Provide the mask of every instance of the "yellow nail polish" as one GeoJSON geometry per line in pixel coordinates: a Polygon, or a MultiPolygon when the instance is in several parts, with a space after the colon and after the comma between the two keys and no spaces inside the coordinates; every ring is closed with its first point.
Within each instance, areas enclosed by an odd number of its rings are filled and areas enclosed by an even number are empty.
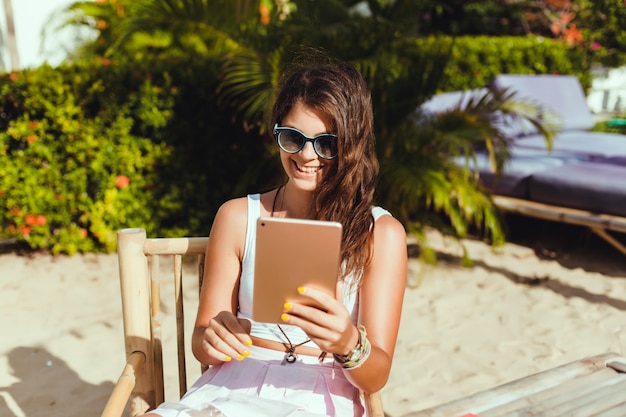
{"type": "Polygon", "coordinates": [[[250,340],[246,340],[245,343],[247,346],[252,346],[253,344],[254,343],[250,340]]]}
{"type": "Polygon", "coordinates": [[[299,293],[304,294],[306,292],[306,288],[304,287],[298,287],[297,290],[299,293]]]}
{"type": "Polygon", "coordinates": [[[237,356],[237,360],[241,361],[242,359],[243,361],[244,357],[242,354],[238,354],[237,356]]]}
{"type": "Polygon", "coordinates": [[[286,314],[282,314],[281,317],[282,320],[286,322],[289,321],[289,316],[286,314]]]}
{"type": "Polygon", "coordinates": [[[292,304],[288,302],[284,303],[284,309],[286,310],[290,310],[292,308],[292,304]]]}
{"type": "Polygon", "coordinates": [[[229,356],[225,356],[224,359],[224,361],[231,361],[232,358],[229,356]]]}
{"type": "Polygon", "coordinates": [[[244,353],[244,355],[248,357],[252,355],[251,354],[248,350],[245,350],[244,353]]]}

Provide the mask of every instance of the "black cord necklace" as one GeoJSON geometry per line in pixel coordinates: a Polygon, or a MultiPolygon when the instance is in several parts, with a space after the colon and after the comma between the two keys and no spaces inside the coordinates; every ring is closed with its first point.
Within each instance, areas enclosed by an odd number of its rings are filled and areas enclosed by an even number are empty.
{"type": "MultiPolygon", "coordinates": [[[[307,343],[312,340],[310,338],[300,343],[293,345],[286,333],[278,323],[277,325],[279,329],[283,335],[287,340],[287,344],[285,344],[286,352],[283,360],[281,364],[284,365],[287,363],[293,363],[297,360],[297,356],[295,352],[296,348],[307,343]]],[[[272,206],[271,217],[274,217],[275,210],[276,206],[277,198],[282,189],[283,193],[279,210],[283,210],[284,196],[285,194],[284,185],[281,185],[278,189],[274,197],[272,206]]]]}
{"type": "Polygon", "coordinates": [[[297,360],[297,356],[295,352],[295,349],[300,346],[305,344],[311,340],[309,339],[295,345],[293,345],[285,332],[279,324],[277,324],[278,328],[287,340],[289,345],[285,354],[283,360],[281,364],[283,365],[286,363],[293,363],[297,360]]]}
{"type": "MultiPolygon", "coordinates": [[[[281,185],[277,190],[273,200],[271,215],[271,217],[274,217],[275,209],[278,196],[283,189],[285,185],[281,185]]],[[[282,210],[284,201],[284,196],[285,192],[283,190],[283,193],[281,201],[281,205],[280,210],[282,210]]]]}

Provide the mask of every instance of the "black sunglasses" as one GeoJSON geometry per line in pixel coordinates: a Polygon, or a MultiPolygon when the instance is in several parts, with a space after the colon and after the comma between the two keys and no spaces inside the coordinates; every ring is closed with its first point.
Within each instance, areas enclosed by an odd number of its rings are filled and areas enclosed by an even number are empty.
{"type": "Polygon", "coordinates": [[[307,142],[311,141],[315,152],[318,156],[324,159],[332,159],[336,158],[338,154],[337,141],[337,135],[327,133],[318,135],[314,137],[310,137],[295,128],[285,127],[280,127],[276,124],[273,131],[278,144],[283,151],[291,154],[295,154],[302,150],[307,142]]]}

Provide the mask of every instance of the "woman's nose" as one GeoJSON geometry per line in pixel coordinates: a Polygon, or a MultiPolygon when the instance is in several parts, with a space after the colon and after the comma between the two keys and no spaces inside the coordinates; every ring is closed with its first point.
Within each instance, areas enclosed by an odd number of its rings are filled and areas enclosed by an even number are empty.
{"type": "Polygon", "coordinates": [[[309,141],[307,141],[304,146],[300,152],[303,158],[308,159],[316,159],[317,155],[314,149],[313,142],[309,141]]]}

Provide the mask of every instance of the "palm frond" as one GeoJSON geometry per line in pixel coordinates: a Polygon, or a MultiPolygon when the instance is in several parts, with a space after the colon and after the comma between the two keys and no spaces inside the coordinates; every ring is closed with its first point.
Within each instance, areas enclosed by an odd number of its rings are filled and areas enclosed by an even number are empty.
{"type": "Polygon", "coordinates": [[[277,50],[265,57],[260,56],[256,51],[241,48],[231,53],[225,57],[221,70],[222,77],[217,91],[221,104],[234,108],[239,116],[249,124],[257,127],[261,133],[265,132],[265,122],[271,108],[274,90],[280,71],[281,51],[277,50]]]}
{"type": "Polygon", "coordinates": [[[494,172],[499,174],[510,157],[510,147],[513,139],[501,126],[503,115],[537,124],[550,138],[551,130],[542,121],[536,110],[515,103],[513,94],[505,90],[487,89],[484,94],[471,97],[452,109],[436,114],[426,114],[418,111],[386,133],[394,146],[391,158],[382,160],[380,197],[384,204],[394,209],[406,224],[412,224],[415,229],[435,222],[437,228],[458,237],[463,237],[471,230],[483,231],[496,244],[504,242],[504,233],[498,212],[491,199],[490,194],[481,184],[478,171],[472,173],[471,166],[476,166],[477,153],[486,152],[491,159],[494,172]],[[464,158],[466,164],[458,164],[464,158]],[[443,216],[444,222],[437,216],[443,216]]]}
{"type": "Polygon", "coordinates": [[[137,0],[129,4],[127,16],[121,22],[119,35],[109,49],[109,54],[113,54],[123,44],[132,39],[134,34],[141,33],[151,34],[157,32],[171,33],[173,43],[180,48],[185,46],[185,40],[190,40],[194,43],[200,40],[207,45],[203,48],[197,48],[199,51],[203,49],[214,54],[222,54],[239,47],[242,39],[240,23],[239,23],[234,2],[230,1],[188,0],[184,1],[172,0],[137,0]]]}

